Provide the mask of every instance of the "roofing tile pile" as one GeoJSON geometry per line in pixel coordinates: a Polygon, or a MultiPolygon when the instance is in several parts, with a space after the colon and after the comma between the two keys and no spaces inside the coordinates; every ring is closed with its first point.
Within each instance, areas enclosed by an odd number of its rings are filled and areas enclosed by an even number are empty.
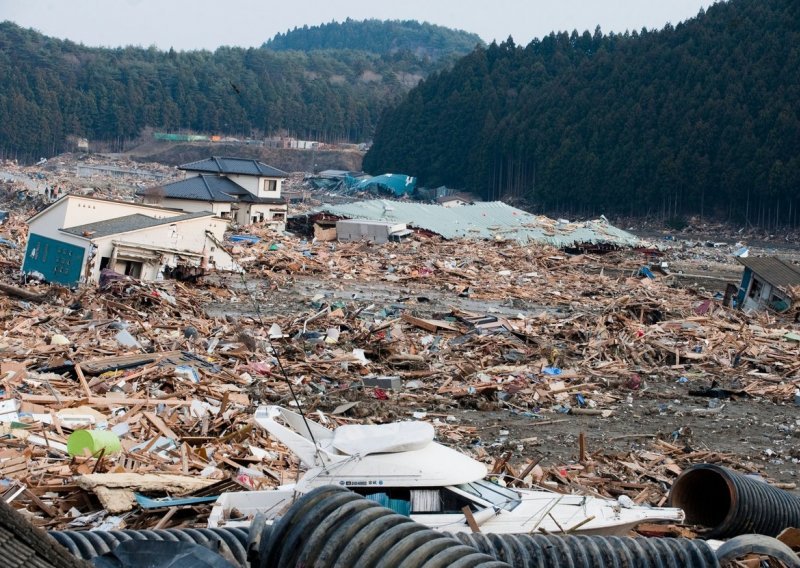
{"type": "Polygon", "coordinates": [[[2,500],[0,500],[0,565],[4,568],[90,568],[90,563],[75,558],[65,549],[50,538],[40,529],[31,527],[26,519],[2,500]]]}

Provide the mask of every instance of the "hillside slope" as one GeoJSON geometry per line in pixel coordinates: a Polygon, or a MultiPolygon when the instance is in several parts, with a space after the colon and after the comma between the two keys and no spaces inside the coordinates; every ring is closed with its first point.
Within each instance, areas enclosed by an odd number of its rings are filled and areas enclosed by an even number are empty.
{"type": "MultiPolygon", "coordinates": [[[[418,57],[413,49],[382,54],[356,49],[331,49],[277,52],[271,49],[223,47],[213,51],[162,52],[154,48],[92,48],[52,38],[5,21],[0,24],[0,156],[30,160],[60,152],[69,134],[112,143],[119,150],[146,126],[171,131],[186,129],[207,134],[233,135],[239,137],[260,136],[281,132],[304,139],[359,142],[370,139],[382,111],[427,75],[451,63],[453,58],[418,57]]],[[[432,36],[430,45],[421,35],[411,47],[427,52],[437,47],[441,33],[432,36]]],[[[455,52],[465,53],[473,48],[454,47],[455,52]]],[[[470,36],[462,32],[453,32],[457,37],[470,36]]]]}
{"type": "Polygon", "coordinates": [[[479,35],[427,23],[394,20],[384,21],[374,19],[359,21],[348,18],[342,22],[333,22],[316,26],[297,28],[288,31],[284,34],[279,33],[262,46],[276,51],[293,50],[307,51],[325,49],[355,49],[380,54],[393,54],[406,51],[433,60],[467,53],[475,47],[484,44],[479,35]]]}
{"type": "Polygon", "coordinates": [[[620,35],[554,33],[525,47],[508,42],[477,50],[463,59],[453,68],[419,84],[379,125],[374,145],[363,161],[367,171],[405,171],[429,185],[446,184],[478,191],[487,198],[523,197],[545,210],[592,215],[604,212],[671,217],[698,213],[767,226],[800,225],[800,4],[790,0],[734,0],[716,4],[689,21],[659,30],[620,35]]]}

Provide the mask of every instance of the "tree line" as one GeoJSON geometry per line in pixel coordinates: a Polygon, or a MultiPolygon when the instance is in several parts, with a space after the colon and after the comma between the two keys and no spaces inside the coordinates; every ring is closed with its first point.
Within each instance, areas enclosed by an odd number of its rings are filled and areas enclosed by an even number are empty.
{"type": "Polygon", "coordinates": [[[430,186],[443,184],[475,191],[487,199],[522,199],[541,211],[587,216],[604,213],[672,218],[699,215],[769,227],[800,226],[800,4],[791,0],[732,0],[715,4],[691,20],[656,30],[604,35],[599,28],[592,32],[555,33],[520,47],[511,40],[475,50],[450,69],[431,75],[384,115],[377,128],[374,144],[363,162],[367,172],[402,171],[430,186]]]}
{"type": "MultiPolygon", "coordinates": [[[[54,39],[6,21],[0,24],[0,155],[28,161],[63,151],[68,135],[115,142],[118,149],[148,126],[163,130],[192,130],[197,132],[241,136],[261,136],[281,131],[306,140],[361,142],[370,139],[382,111],[429,73],[453,62],[456,53],[466,54],[475,46],[471,33],[425,29],[429,35],[418,33],[416,48],[451,46],[453,52],[436,60],[418,55],[411,47],[379,53],[352,48],[318,49],[309,44],[305,50],[278,51],[266,48],[222,47],[214,51],[162,51],[155,48],[91,48],[68,41],[54,39]]],[[[379,37],[381,29],[389,40],[405,28],[378,22],[362,22],[362,34],[379,37]]],[[[357,21],[346,24],[350,34],[359,28],[357,21]]],[[[337,34],[336,26],[327,26],[327,33],[337,34]]]]}
{"type": "Polygon", "coordinates": [[[435,60],[445,57],[464,55],[479,45],[485,45],[477,34],[443,27],[425,22],[392,20],[385,21],[373,19],[359,21],[348,18],[341,22],[332,22],[316,26],[297,27],[284,33],[280,33],[264,43],[264,47],[278,51],[289,50],[354,49],[382,54],[389,54],[401,52],[413,52],[418,56],[435,60]]]}

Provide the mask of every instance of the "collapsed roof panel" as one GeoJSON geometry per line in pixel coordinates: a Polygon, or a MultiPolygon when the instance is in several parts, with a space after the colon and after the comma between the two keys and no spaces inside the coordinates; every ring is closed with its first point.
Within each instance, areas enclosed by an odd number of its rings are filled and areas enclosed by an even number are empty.
{"type": "Polygon", "coordinates": [[[334,205],[326,204],[314,209],[311,213],[326,213],[340,217],[390,221],[401,223],[438,234],[447,239],[476,239],[513,240],[521,243],[536,242],[546,243],[560,248],[582,243],[607,244],[624,247],[640,246],[644,243],[636,236],[610,224],[604,219],[571,223],[531,214],[501,202],[486,202],[458,208],[447,208],[439,205],[385,200],[368,200],[348,204],[334,205]]]}
{"type": "Polygon", "coordinates": [[[412,193],[416,187],[416,178],[402,174],[385,174],[362,180],[352,187],[357,191],[372,191],[378,189],[382,189],[390,192],[398,197],[412,193]]]}

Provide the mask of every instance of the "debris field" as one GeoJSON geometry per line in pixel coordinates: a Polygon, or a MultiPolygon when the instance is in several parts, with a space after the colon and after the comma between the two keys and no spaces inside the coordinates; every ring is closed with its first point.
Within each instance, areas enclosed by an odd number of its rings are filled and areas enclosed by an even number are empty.
{"type": "MultiPolygon", "coordinates": [[[[296,457],[252,422],[257,404],[300,405],[309,418],[327,426],[423,419],[435,425],[437,440],[485,462],[497,481],[519,487],[542,486],[558,492],[629,498],[637,503],[664,505],[676,476],[693,463],[717,463],[796,493],[800,430],[800,326],[792,314],[738,311],[723,305],[721,291],[742,272],[726,249],[669,245],[592,254],[569,254],[550,245],[502,240],[446,240],[423,231],[400,243],[320,242],[249,226],[237,230],[250,238],[225,241],[245,273],[212,273],[196,282],[143,282],[127,278],[75,289],[19,282],[29,217],[44,197],[20,198],[30,168],[2,167],[16,177],[5,182],[4,208],[12,212],[0,230],[0,495],[34,524],[49,529],[203,527],[215,497],[228,491],[258,490],[296,481],[301,472],[296,457]],[[685,282],[676,269],[698,275],[723,274],[725,278],[685,282]],[[71,434],[86,430],[94,432],[81,446],[71,434]]],[[[122,198],[145,182],[136,178],[134,163],[73,181],[74,157],[41,165],[37,183],[122,198]]],[[[691,526],[640,526],[642,534],[693,536],[691,526]]],[[[144,169],[168,176],[169,169],[150,164],[144,169]]],[[[293,209],[314,207],[314,199],[293,209]]]]}
{"type": "MultiPolygon", "coordinates": [[[[552,247],[501,242],[459,242],[419,236],[401,244],[315,243],[251,228],[259,243],[230,243],[247,274],[212,274],[199,283],[114,281],[102,289],[18,285],[11,273],[24,247],[3,249],[5,274],[0,303],[3,399],[0,403],[0,476],[4,498],[39,526],[50,528],[147,528],[203,525],[213,497],[225,491],[268,488],[295,480],[299,465],[291,454],[252,424],[256,403],[295,404],[290,385],[310,419],[331,425],[415,419],[432,421],[439,440],[481,460],[508,484],[615,497],[624,494],[638,503],[664,504],[671,483],[686,466],[700,462],[718,463],[743,472],[762,474],[779,487],[794,490],[798,457],[795,391],[800,383],[798,324],[767,313],[747,314],[722,306],[711,292],[676,287],[668,276],[641,277],[642,252],[619,251],[603,255],[568,255],[552,247]],[[73,454],[66,448],[71,432],[81,429],[111,430],[120,440],[119,451],[73,454]],[[739,442],[742,429],[753,423],[761,442],[739,442]]],[[[14,240],[25,236],[17,216],[2,231],[14,240]]],[[[659,534],[688,528],[649,528],[659,534]]]]}

